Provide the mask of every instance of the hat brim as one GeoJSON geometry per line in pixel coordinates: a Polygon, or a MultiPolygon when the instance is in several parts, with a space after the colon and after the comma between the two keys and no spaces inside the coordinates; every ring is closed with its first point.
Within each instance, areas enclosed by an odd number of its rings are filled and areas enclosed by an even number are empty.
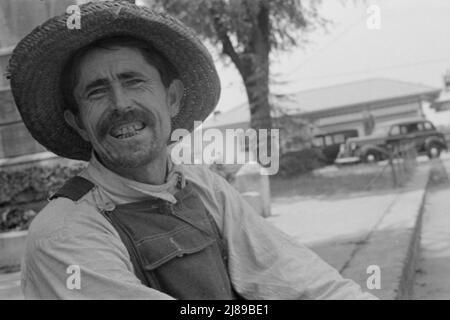
{"type": "Polygon", "coordinates": [[[178,114],[172,118],[172,130],[179,129],[193,130],[194,121],[203,121],[211,112],[217,104],[220,94],[220,81],[212,59],[206,48],[196,36],[193,31],[171,16],[126,2],[107,1],[99,3],[90,3],[81,6],[81,29],[69,29],[66,24],[69,15],[65,14],[51,19],[34,30],[19,43],[14,50],[10,62],[11,89],[17,106],[24,122],[33,137],[50,151],[60,156],[73,159],[88,161],[91,156],[91,145],[80,137],[66,122],[63,115],[64,105],[61,90],[61,73],[69,58],[81,48],[100,39],[116,36],[128,36],[148,42],[171,62],[177,71],[184,86],[183,104],[178,114]]]}

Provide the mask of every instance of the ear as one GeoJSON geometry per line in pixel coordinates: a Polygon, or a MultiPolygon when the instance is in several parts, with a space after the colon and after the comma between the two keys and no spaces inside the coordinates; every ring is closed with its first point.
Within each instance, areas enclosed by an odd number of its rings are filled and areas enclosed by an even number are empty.
{"type": "Polygon", "coordinates": [[[70,111],[65,109],[64,113],[64,117],[66,121],[85,141],[90,142],[87,132],[84,128],[80,119],[70,111]]]}
{"type": "Polygon", "coordinates": [[[178,79],[174,79],[176,80],[173,80],[168,89],[167,94],[167,98],[169,110],[171,118],[177,115],[180,109],[184,91],[184,86],[182,82],[178,79]]]}

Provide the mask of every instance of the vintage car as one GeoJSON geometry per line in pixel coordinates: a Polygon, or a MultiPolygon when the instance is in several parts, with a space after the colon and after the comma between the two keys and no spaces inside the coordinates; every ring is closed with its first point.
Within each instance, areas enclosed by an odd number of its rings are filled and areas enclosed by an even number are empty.
{"type": "Polygon", "coordinates": [[[426,154],[430,158],[439,157],[442,150],[447,150],[447,143],[443,134],[437,130],[433,124],[428,120],[422,118],[420,119],[398,120],[399,121],[382,123],[376,126],[372,134],[363,137],[349,138],[346,143],[341,145],[341,149],[335,162],[337,164],[341,164],[357,162],[374,162],[388,158],[395,145],[406,142],[413,142],[418,154],[426,154]]]}
{"type": "Polygon", "coordinates": [[[323,160],[327,163],[332,165],[339,153],[340,146],[346,142],[348,138],[354,137],[358,137],[358,131],[355,129],[351,129],[349,130],[345,130],[333,132],[318,134],[313,137],[313,147],[320,149],[323,155],[324,159],[323,160]]]}

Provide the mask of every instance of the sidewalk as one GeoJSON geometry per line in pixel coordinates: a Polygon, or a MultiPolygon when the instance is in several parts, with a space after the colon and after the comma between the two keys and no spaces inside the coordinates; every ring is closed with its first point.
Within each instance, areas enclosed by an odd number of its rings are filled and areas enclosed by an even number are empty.
{"type": "Polygon", "coordinates": [[[443,179],[435,183],[435,179],[431,179],[429,189],[426,197],[421,238],[421,246],[416,273],[414,291],[414,299],[424,300],[446,300],[450,298],[450,279],[448,275],[450,274],[450,217],[449,213],[450,203],[450,182],[447,175],[450,171],[450,159],[446,159],[446,161],[442,161],[442,173],[443,179]]]}
{"type": "Polygon", "coordinates": [[[383,193],[373,194],[367,193],[363,195],[343,198],[321,199],[294,198],[286,199],[276,199],[272,204],[272,216],[267,219],[282,230],[293,236],[300,242],[310,247],[320,255],[324,260],[340,271],[350,259],[358,243],[364,241],[399,195],[395,193],[383,193]]]}
{"type": "Polygon", "coordinates": [[[404,188],[374,193],[360,193],[342,198],[333,198],[313,199],[301,198],[275,199],[272,203],[272,211],[274,215],[267,220],[309,247],[347,278],[353,279],[360,284],[362,288],[383,299],[402,299],[409,298],[413,283],[414,269],[417,251],[423,201],[428,181],[430,164],[426,162],[419,165],[415,174],[404,188]],[[367,268],[372,265],[380,266],[381,275],[381,288],[371,290],[367,289],[366,281],[371,274],[367,274],[367,268]]]}
{"type": "Polygon", "coordinates": [[[0,300],[15,300],[24,299],[20,289],[20,272],[14,272],[16,273],[0,274],[0,300]]]}

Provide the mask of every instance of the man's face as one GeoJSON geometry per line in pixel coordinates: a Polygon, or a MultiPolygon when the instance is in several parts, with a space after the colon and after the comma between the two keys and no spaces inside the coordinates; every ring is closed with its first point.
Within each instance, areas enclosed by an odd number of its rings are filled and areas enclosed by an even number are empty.
{"type": "Polygon", "coordinates": [[[87,53],[81,61],[78,70],[78,80],[75,86],[74,94],[79,110],[77,129],[84,139],[90,142],[102,161],[109,167],[134,168],[147,164],[164,152],[171,130],[171,118],[177,113],[182,93],[182,86],[173,86],[174,82],[169,88],[165,88],[161,80],[160,74],[156,68],[149,64],[137,49],[118,46],[110,49],[95,49],[87,53]]]}

